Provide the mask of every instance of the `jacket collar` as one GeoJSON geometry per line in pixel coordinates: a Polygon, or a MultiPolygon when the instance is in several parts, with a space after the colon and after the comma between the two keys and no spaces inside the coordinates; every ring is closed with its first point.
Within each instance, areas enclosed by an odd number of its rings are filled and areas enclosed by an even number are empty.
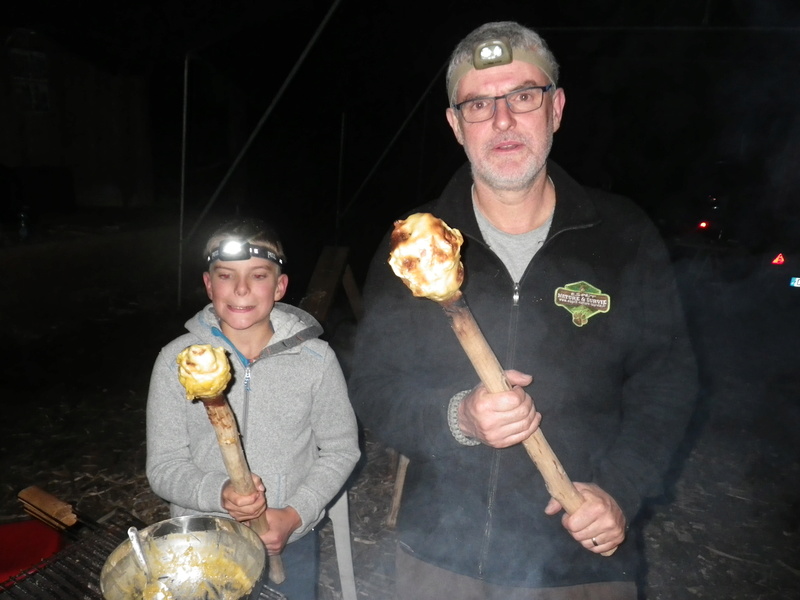
{"type": "MultiPolygon", "coordinates": [[[[295,349],[305,341],[320,337],[323,332],[322,326],[312,315],[301,309],[282,302],[276,302],[270,315],[274,331],[274,335],[269,344],[261,353],[261,357],[295,349]]],[[[217,343],[222,338],[235,350],[233,344],[224,336],[219,328],[219,319],[213,308],[213,304],[208,303],[204,309],[184,324],[190,332],[211,343],[217,343]]],[[[242,357],[243,364],[247,364],[246,358],[242,357]]]]}
{"type": "MultiPolygon", "coordinates": [[[[548,160],[547,171],[553,181],[556,191],[556,204],[548,239],[564,231],[594,226],[600,222],[600,216],[586,189],[578,183],[553,161],[548,160]]],[[[456,223],[460,231],[466,236],[481,240],[482,238],[472,207],[471,198],[471,188],[473,181],[469,163],[465,163],[453,176],[438,200],[424,208],[448,223],[456,223]]]]}

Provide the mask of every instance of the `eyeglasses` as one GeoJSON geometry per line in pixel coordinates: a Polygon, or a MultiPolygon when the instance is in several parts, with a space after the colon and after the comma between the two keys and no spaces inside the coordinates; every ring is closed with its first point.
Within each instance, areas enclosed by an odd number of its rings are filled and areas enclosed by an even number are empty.
{"type": "Polygon", "coordinates": [[[488,120],[494,116],[496,108],[496,102],[501,99],[505,101],[509,110],[513,113],[518,114],[536,111],[543,103],[544,94],[555,87],[552,83],[545,86],[531,86],[512,91],[506,94],[492,97],[485,97],[470,99],[454,105],[454,109],[459,111],[466,122],[473,123],[482,122],[488,120]]]}

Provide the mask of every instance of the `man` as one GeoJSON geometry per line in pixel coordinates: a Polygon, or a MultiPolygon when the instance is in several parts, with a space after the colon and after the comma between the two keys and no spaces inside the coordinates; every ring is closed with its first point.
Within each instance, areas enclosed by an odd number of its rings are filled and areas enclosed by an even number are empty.
{"type": "Polygon", "coordinates": [[[471,167],[457,172],[438,200],[412,212],[431,212],[463,233],[464,296],[514,389],[494,394],[484,389],[437,303],[413,297],[387,265],[388,237],[376,254],[365,287],[366,314],[357,336],[350,395],[363,424],[387,444],[410,458],[400,517],[396,597],[422,599],[636,599],[637,544],[625,538],[645,498],[661,494],[664,475],[692,410],[697,375],[667,254],[650,220],[629,200],[581,187],[548,158],[554,133],[559,128],[565,104],[565,92],[558,87],[558,65],[541,37],[514,22],[488,23],[468,35],[454,50],[448,71],[448,121],[471,167]],[[549,493],[521,443],[540,425],[585,502],[569,516],[549,493]]]}

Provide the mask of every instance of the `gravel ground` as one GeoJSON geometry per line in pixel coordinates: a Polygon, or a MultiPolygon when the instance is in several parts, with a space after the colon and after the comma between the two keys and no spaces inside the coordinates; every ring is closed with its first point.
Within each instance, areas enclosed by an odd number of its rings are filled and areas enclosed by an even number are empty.
{"type": "MultiPolygon", "coordinates": [[[[718,268],[698,260],[678,265],[704,375],[704,393],[682,457],[673,474],[671,492],[646,510],[640,542],[648,559],[648,571],[642,585],[644,599],[671,600],[679,598],[790,599],[800,594],[800,529],[798,523],[800,467],[800,447],[795,438],[800,419],[800,370],[797,365],[800,302],[786,299],[763,277],[723,281],[718,268]]],[[[167,517],[164,503],[150,492],[144,476],[144,408],[150,369],[159,347],[180,332],[190,307],[178,314],[164,308],[170,300],[150,294],[146,300],[110,290],[101,301],[75,293],[76,309],[30,323],[12,324],[12,358],[4,360],[5,402],[0,427],[0,524],[26,518],[15,496],[20,489],[36,484],[74,505],[80,514],[95,520],[113,510],[126,511],[149,524],[167,517]],[[78,310],[92,302],[92,311],[78,310]]],[[[394,535],[385,525],[394,480],[392,455],[365,433],[365,458],[354,476],[350,490],[352,544],[359,599],[386,600],[392,598],[394,535]]],[[[330,524],[323,528],[323,568],[320,581],[320,600],[341,598],[330,524]]],[[[333,339],[345,365],[348,361],[352,326],[344,321],[333,339]]]]}

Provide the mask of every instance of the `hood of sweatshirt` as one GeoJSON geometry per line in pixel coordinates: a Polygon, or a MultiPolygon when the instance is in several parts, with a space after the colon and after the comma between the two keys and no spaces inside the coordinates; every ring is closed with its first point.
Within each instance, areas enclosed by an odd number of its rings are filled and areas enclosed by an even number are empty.
{"type": "MultiPolygon", "coordinates": [[[[306,311],[285,303],[276,302],[270,315],[270,319],[274,332],[269,344],[261,352],[258,358],[290,351],[298,347],[302,342],[319,337],[323,333],[323,329],[319,322],[306,311]]],[[[212,344],[217,343],[213,338],[222,338],[226,339],[220,327],[220,320],[210,302],[199,312],[185,323],[186,329],[191,333],[212,344]]],[[[240,356],[244,365],[248,362],[244,357],[240,356]]]]}

